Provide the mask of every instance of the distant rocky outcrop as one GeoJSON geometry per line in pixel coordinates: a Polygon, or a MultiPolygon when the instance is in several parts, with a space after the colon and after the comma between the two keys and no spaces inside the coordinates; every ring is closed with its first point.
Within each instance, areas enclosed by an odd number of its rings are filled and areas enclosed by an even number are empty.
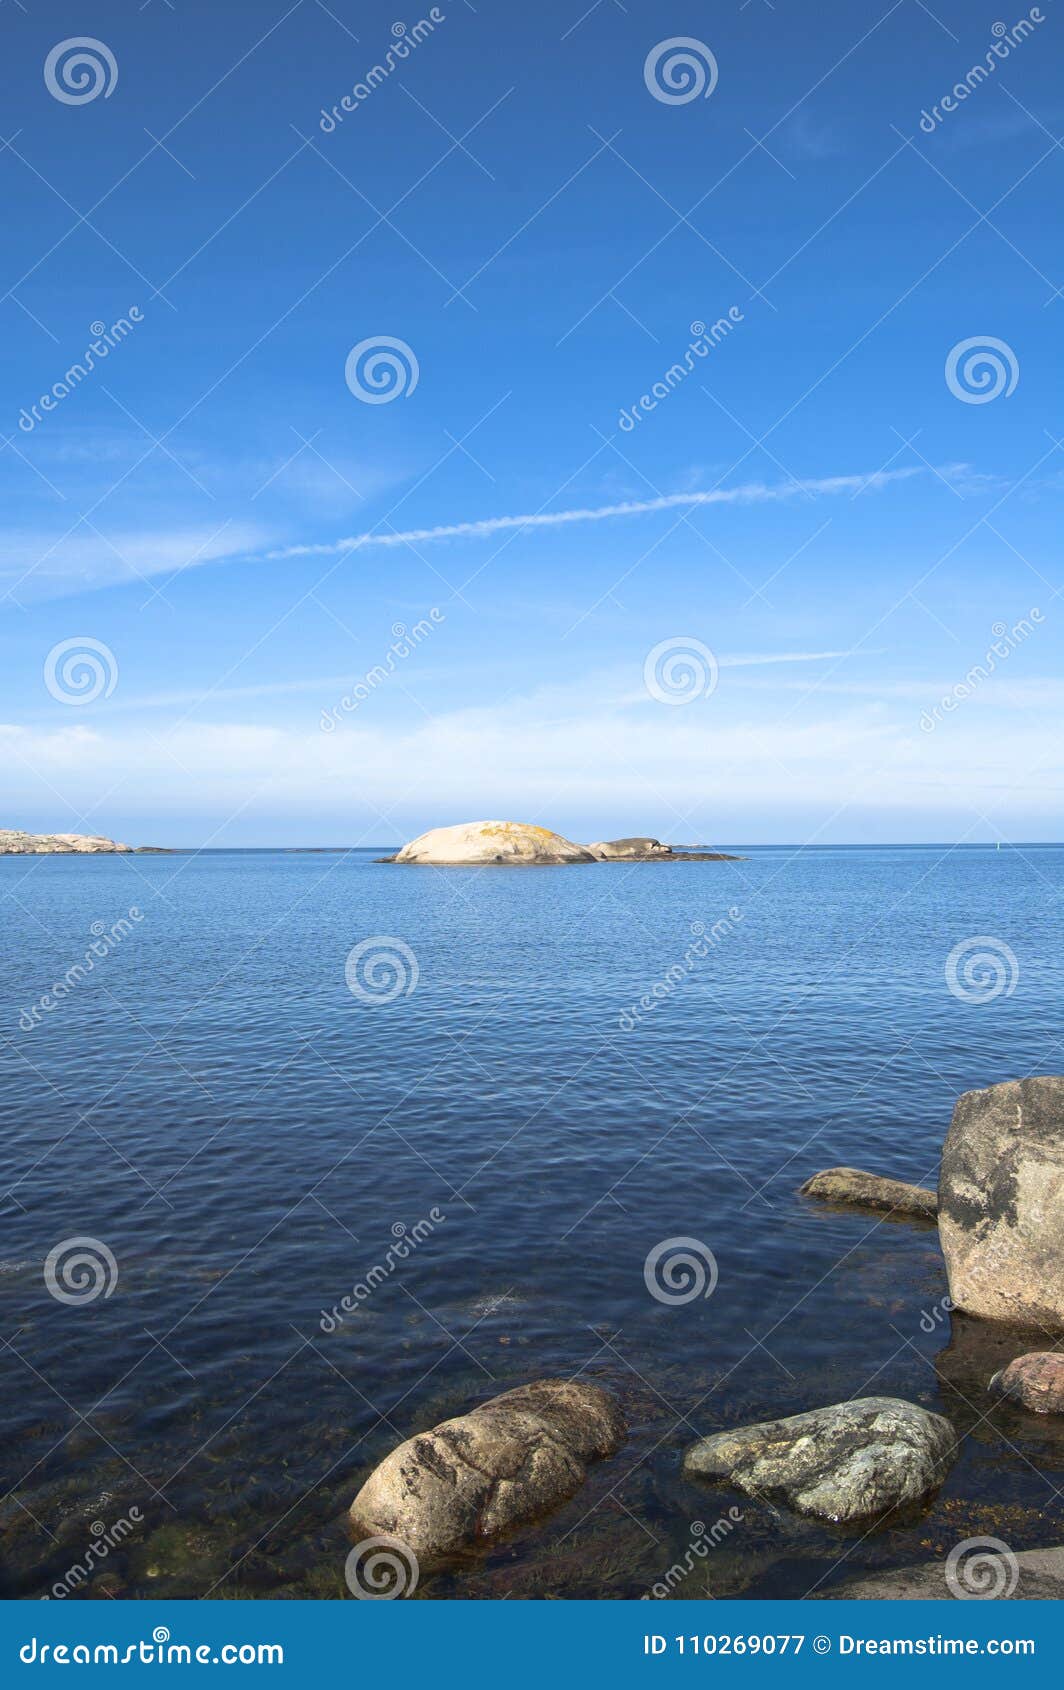
{"type": "Polygon", "coordinates": [[[798,1513],[838,1523],[854,1523],[874,1519],[902,1506],[919,1503],[942,1483],[956,1455],[957,1437],[949,1421],[901,1398],[861,1398],[783,1419],[755,1424],[707,1437],[686,1450],[684,1473],[727,1484],[756,1497],[785,1502],[798,1513]]]}
{"type": "Polygon", "coordinates": [[[394,858],[393,862],[447,866],[511,865],[560,865],[572,863],[589,863],[595,860],[587,849],[541,826],[506,821],[487,820],[432,829],[404,846],[394,858]]]}
{"type": "Polygon", "coordinates": [[[911,1217],[936,1219],[938,1204],[937,1194],[933,1190],[849,1167],[836,1167],[816,1173],[800,1187],[801,1194],[835,1204],[849,1205],[911,1217]]]}
{"type": "Polygon", "coordinates": [[[393,1536],[425,1563],[486,1542],[549,1511],[575,1493],[585,1479],[587,1463],[614,1453],[624,1441],[628,1428],[614,1399],[599,1386],[582,1381],[542,1380],[509,1391],[398,1446],[371,1474],[351,1504],[350,1515],[356,1529],[393,1536]]]}
{"type": "Polygon", "coordinates": [[[639,836],[590,844],[587,848],[598,860],[644,860],[654,857],[668,856],[673,854],[673,848],[653,838],[639,836]]]}
{"type": "Polygon", "coordinates": [[[0,854],[95,854],[129,852],[135,848],[102,837],[73,834],[49,834],[35,835],[16,830],[0,830],[0,854]]]}
{"type": "Polygon", "coordinates": [[[645,862],[650,861],[675,862],[715,861],[737,861],[742,859],[734,855],[720,852],[705,852],[673,847],[648,836],[637,836],[612,841],[596,842],[586,848],[599,861],[645,862]]]}
{"type": "Polygon", "coordinates": [[[583,846],[539,825],[494,820],[473,822],[432,829],[405,845],[396,855],[376,860],[388,863],[410,863],[442,866],[523,865],[555,865],[604,861],[685,861],[740,860],[721,853],[679,851],[652,838],[641,836],[583,846]]]}
{"type": "Polygon", "coordinates": [[[1064,1219],[1064,1076],[1036,1076],[966,1093],[957,1102],[943,1151],[939,1184],[939,1229],[953,1305],[972,1315],[1055,1331],[1064,1330],[1064,1253],[1061,1249],[1061,1230],[1064,1219]]]}

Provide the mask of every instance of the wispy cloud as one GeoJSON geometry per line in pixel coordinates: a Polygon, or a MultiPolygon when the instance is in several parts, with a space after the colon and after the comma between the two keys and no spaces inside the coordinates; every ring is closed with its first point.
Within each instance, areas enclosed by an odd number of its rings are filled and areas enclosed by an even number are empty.
{"type": "MultiPolygon", "coordinates": [[[[202,687],[126,697],[118,696],[107,705],[109,714],[124,711],[177,707],[207,703],[212,707],[231,700],[254,700],[305,694],[325,696],[339,688],[350,688],[359,678],[356,670],[350,670],[344,673],[285,680],[273,680],[228,687],[202,687]]],[[[847,658],[855,653],[850,650],[723,654],[717,657],[719,669],[726,669],[809,663],[847,658]]],[[[612,675],[601,677],[585,677],[585,689],[593,690],[596,679],[601,681],[603,698],[613,698],[618,705],[635,703],[643,706],[652,701],[643,686],[634,691],[613,693],[610,684],[612,675]]],[[[567,684],[557,692],[558,701],[568,701],[572,692],[567,684]]],[[[542,689],[538,696],[554,697],[550,689],[542,689]]],[[[882,654],[863,649],[861,657],[882,654]]]]}
{"type": "MultiPolygon", "coordinates": [[[[932,472],[921,465],[890,470],[802,480],[793,479],[775,484],[756,482],[730,488],[676,493],[645,500],[631,500],[604,506],[508,515],[403,531],[368,531],[331,542],[293,545],[265,554],[267,561],[281,561],[305,556],[332,555],[366,547],[391,547],[455,538],[486,538],[507,530],[546,528],[600,521],[701,506],[773,503],[804,496],[813,497],[873,491],[932,472]]],[[[966,473],[968,465],[950,464],[934,472],[948,479],[966,473]]]]}
{"type": "MultiPolygon", "coordinates": [[[[852,649],[809,652],[785,652],[746,654],[731,656],[720,656],[717,663],[720,668],[764,666],[768,665],[812,662],[845,658],[859,653],[852,649]]],[[[873,651],[863,647],[859,654],[863,657],[882,654],[882,649],[873,651]]]]}
{"type": "Polygon", "coordinates": [[[215,526],[183,527],[105,533],[77,525],[58,537],[12,530],[0,537],[0,598],[5,588],[13,597],[62,595],[104,586],[140,583],[158,575],[176,576],[186,569],[246,555],[273,537],[262,525],[243,521],[219,521],[215,526]]]}

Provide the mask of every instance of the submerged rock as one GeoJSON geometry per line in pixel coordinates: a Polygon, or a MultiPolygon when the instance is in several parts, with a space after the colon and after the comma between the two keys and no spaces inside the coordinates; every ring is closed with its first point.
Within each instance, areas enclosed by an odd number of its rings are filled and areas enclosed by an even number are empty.
{"type": "Polygon", "coordinates": [[[937,1193],[933,1190],[849,1167],[837,1167],[816,1173],[800,1187],[800,1194],[840,1204],[846,1204],[935,1220],[938,1207],[937,1193]]]}
{"type": "Polygon", "coordinates": [[[935,1368],[943,1398],[944,1410],[961,1436],[972,1436],[982,1442],[992,1444],[1000,1440],[992,1417],[987,1414],[987,1394],[990,1380],[1031,1349],[1031,1332],[1029,1328],[985,1320],[950,1310],[948,1298],[942,1303],[933,1304],[923,1311],[920,1323],[921,1331],[931,1331],[938,1323],[949,1332],[949,1340],[935,1358],[935,1368]]]}
{"type": "Polygon", "coordinates": [[[543,827],[507,821],[481,821],[430,830],[404,846],[392,860],[397,863],[434,864],[444,866],[474,866],[491,864],[520,865],[553,865],[596,861],[589,850],[543,827]]]}
{"type": "Polygon", "coordinates": [[[1064,1414],[1064,1356],[1055,1352],[1043,1351],[1027,1353],[1015,1359],[991,1378],[988,1388],[995,1394],[1016,1402],[1033,1412],[1043,1414],[1064,1414]]]}
{"type": "Polygon", "coordinates": [[[972,1539],[965,1555],[874,1575],[813,1593],[813,1600],[962,1600],[977,1599],[1064,1600],[1064,1547],[1013,1552],[1002,1541],[993,1539],[972,1539]]]}
{"type": "Polygon", "coordinates": [[[35,835],[16,830],[0,829],[0,854],[94,854],[131,852],[134,848],[103,837],[74,834],[49,834],[35,835]]]}
{"type": "Polygon", "coordinates": [[[402,1443],[376,1468],[351,1504],[350,1515],[357,1528],[398,1538],[422,1561],[440,1558],[491,1539],[550,1510],[574,1494],[586,1478],[586,1463],[616,1452],[628,1434],[624,1418],[613,1398],[596,1384],[545,1379],[510,1391],[402,1443]]]}
{"type": "Polygon", "coordinates": [[[1064,1328],[1064,1253],[1059,1246],[1064,1219],[1064,1077],[1038,1076],[966,1093],[958,1100],[943,1152],[939,1185],[939,1227],[953,1304],[973,1315],[1056,1331],[1064,1328]]]}
{"type": "Polygon", "coordinates": [[[956,1454],[956,1438],[951,1422],[902,1399],[871,1397],[834,1405],[776,1421],[764,1422],[705,1438],[685,1452],[684,1473],[730,1484],[744,1493],[786,1503],[798,1513],[840,1523],[867,1521],[904,1505],[918,1503],[940,1486],[956,1454]]]}

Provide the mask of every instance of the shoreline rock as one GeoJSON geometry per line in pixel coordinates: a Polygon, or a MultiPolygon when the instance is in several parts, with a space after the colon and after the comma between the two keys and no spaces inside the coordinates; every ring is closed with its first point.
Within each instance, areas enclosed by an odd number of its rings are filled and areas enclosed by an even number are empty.
{"type": "Polygon", "coordinates": [[[1064,1217],[1064,1076],[1035,1076],[965,1093],[957,1102],[943,1151],[939,1187],[939,1228],[952,1302],[957,1308],[980,1317],[1058,1332],[1064,1329],[1064,1254],[1060,1247],[1061,1222],[1064,1217]]]}
{"type": "Polygon", "coordinates": [[[937,1219],[938,1199],[936,1191],[891,1178],[843,1166],[820,1171],[804,1182],[799,1194],[836,1204],[855,1206],[933,1221],[937,1219]]]}
{"type": "Polygon", "coordinates": [[[20,830],[0,829],[0,855],[9,854],[98,854],[131,853],[135,848],[103,837],[74,834],[29,834],[20,830]]]}
{"type": "Polygon", "coordinates": [[[950,1582],[949,1559],[875,1574],[813,1593],[812,1600],[967,1600],[971,1599],[1040,1600],[1064,1600],[1064,1546],[1004,1553],[1007,1546],[992,1547],[995,1540],[974,1540],[969,1556],[958,1559],[950,1582]]]}
{"type": "Polygon", "coordinates": [[[688,1448],[683,1463],[684,1474],[730,1485],[746,1494],[788,1504],[798,1514],[847,1525],[874,1520],[904,1506],[919,1504],[940,1487],[957,1453],[957,1437],[950,1421],[902,1399],[868,1397],[716,1434],[688,1448]]]}
{"type": "Polygon", "coordinates": [[[1034,1413],[1046,1415],[1064,1415],[1064,1355],[1049,1351],[1034,1351],[1017,1357],[991,1377],[988,1387],[990,1393],[1016,1403],[1034,1413]]]}
{"type": "Polygon", "coordinates": [[[383,1460],[364,1483],[350,1506],[350,1518],[355,1528],[400,1539],[424,1564],[442,1560],[455,1553],[490,1541],[549,1512],[575,1494],[585,1480],[587,1463],[615,1453],[627,1436],[627,1424],[612,1395],[593,1383],[542,1379],[507,1392],[407,1440],[383,1460]]]}

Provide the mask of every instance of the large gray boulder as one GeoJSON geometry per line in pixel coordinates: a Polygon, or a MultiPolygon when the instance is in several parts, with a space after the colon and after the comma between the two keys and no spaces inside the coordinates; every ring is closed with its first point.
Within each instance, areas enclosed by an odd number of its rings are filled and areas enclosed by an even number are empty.
{"type": "Polygon", "coordinates": [[[392,860],[396,862],[448,866],[508,865],[512,866],[590,863],[596,860],[588,849],[538,825],[494,820],[487,820],[432,829],[405,845],[392,860]]]}
{"type": "Polygon", "coordinates": [[[903,1399],[869,1397],[709,1436],[686,1451],[684,1473],[728,1484],[749,1495],[786,1504],[801,1514],[843,1524],[871,1520],[896,1508],[921,1502],[943,1482],[956,1454],[956,1435],[949,1421],[903,1399]]]}
{"type": "Polygon", "coordinates": [[[575,1493],[585,1479],[587,1463],[615,1452],[628,1434],[624,1418],[613,1397],[595,1384],[562,1380],[544,1380],[514,1389],[404,1442],[378,1466],[356,1495],[349,1514],[358,1530],[400,1539],[423,1564],[490,1540],[549,1511],[575,1493]]]}
{"type": "Polygon", "coordinates": [[[1059,1332],[1064,1324],[1064,1077],[1038,1076],[966,1093],[958,1100],[943,1151],[939,1184],[939,1228],[952,1301],[957,1308],[981,1317],[1059,1332]]]}
{"type": "Polygon", "coordinates": [[[850,1205],[906,1216],[934,1220],[937,1213],[938,1201],[935,1191],[905,1182],[847,1167],[837,1167],[819,1172],[806,1181],[800,1189],[801,1194],[837,1204],[850,1205]]]}

